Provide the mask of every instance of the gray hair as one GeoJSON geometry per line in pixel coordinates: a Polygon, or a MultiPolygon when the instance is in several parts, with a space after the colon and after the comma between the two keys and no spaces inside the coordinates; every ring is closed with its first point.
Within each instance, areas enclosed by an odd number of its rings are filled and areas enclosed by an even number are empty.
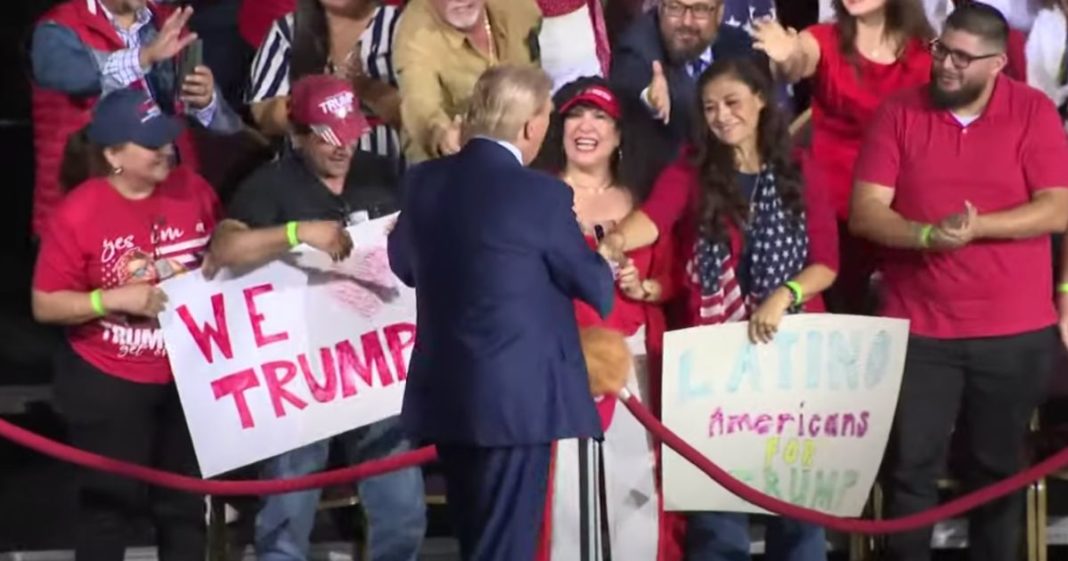
{"type": "Polygon", "coordinates": [[[464,137],[485,136],[499,140],[512,141],[518,137],[525,123],[538,114],[549,101],[553,83],[544,71],[534,66],[500,65],[489,69],[482,74],[474,86],[464,121],[464,137]]]}

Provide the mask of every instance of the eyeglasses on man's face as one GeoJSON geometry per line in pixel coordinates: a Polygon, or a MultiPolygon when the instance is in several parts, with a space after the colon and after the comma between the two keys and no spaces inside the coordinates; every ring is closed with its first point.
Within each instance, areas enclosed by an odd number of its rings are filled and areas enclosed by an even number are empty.
{"type": "Polygon", "coordinates": [[[1002,53],[994,53],[979,55],[975,55],[959,50],[950,48],[945,45],[938,39],[935,39],[930,42],[929,47],[932,57],[937,62],[944,62],[948,56],[954,67],[958,70],[963,70],[967,68],[976,61],[996,57],[1002,53]]]}
{"type": "Polygon", "coordinates": [[[695,20],[702,21],[707,21],[713,17],[719,7],[720,3],[711,3],[705,2],[693,4],[684,4],[676,0],[666,0],[661,3],[661,8],[665,16],[674,19],[682,19],[688,12],[695,20]]]}

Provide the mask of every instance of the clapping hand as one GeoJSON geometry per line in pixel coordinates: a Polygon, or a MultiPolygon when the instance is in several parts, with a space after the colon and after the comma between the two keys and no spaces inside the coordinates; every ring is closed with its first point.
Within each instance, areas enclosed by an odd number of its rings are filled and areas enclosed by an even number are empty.
{"type": "Polygon", "coordinates": [[[948,216],[935,226],[930,238],[930,245],[934,248],[942,250],[953,250],[966,246],[979,237],[978,232],[979,217],[977,209],[970,203],[966,201],[964,211],[948,216]]]}
{"type": "Polygon", "coordinates": [[[193,13],[193,9],[189,7],[182,7],[177,10],[165,20],[154,40],[149,44],[141,48],[139,56],[142,68],[149,68],[155,63],[171,59],[198,38],[195,33],[190,33],[183,36],[182,32],[193,13]]]}

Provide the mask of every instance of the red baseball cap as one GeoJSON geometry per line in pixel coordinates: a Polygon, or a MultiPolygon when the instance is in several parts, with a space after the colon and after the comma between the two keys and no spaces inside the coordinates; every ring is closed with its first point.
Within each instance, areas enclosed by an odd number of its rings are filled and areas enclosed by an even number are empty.
{"type": "Polygon", "coordinates": [[[349,83],[342,79],[331,75],[310,75],[299,79],[292,88],[289,111],[289,117],[292,123],[306,126],[328,143],[337,146],[349,146],[353,144],[370,129],[368,122],[360,110],[358,101],[349,83]]]}
{"type": "Polygon", "coordinates": [[[595,85],[584,89],[574,96],[566,101],[560,106],[559,111],[562,114],[566,113],[578,104],[584,104],[591,105],[603,111],[615,120],[619,120],[622,116],[622,110],[619,101],[613,92],[609,89],[603,86],[595,85]]]}

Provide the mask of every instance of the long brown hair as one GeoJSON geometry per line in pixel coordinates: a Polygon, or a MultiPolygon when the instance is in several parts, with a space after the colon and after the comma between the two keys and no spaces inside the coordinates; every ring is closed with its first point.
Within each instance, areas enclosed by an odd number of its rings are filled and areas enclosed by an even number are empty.
{"type": "MultiPolygon", "coordinates": [[[[786,210],[798,221],[802,220],[804,210],[801,173],[790,157],[792,148],[786,115],[775,103],[774,82],[768,71],[749,58],[738,57],[716,60],[698,79],[698,115],[704,115],[703,94],[707,85],[718,78],[725,77],[744,83],[750,90],[765,101],[765,107],[760,111],[757,132],[757,145],[762,164],[771,170],[775,177],[776,188],[786,210]]],[[[744,224],[749,218],[749,202],[743,195],[737,181],[738,171],[734,148],[720,141],[703,121],[695,138],[696,151],[693,161],[698,170],[700,187],[699,228],[701,235],[719,241],[726,241],[729,226],[744,224]]]]}
{"type": "MultiPolygon", "coordinates": [[[[886,12],[886,31],[904,38],[899,50],[903,51],[910,39],[917,39],[925,43],[935,37],[935,33],[927,17],[920,0],[887,0],[884,8],[886,12]]],[[[859,56],[855,44],[857,33],[857,18],[851,15],[846,8],[843,0],[833,0],[833,6],[835,11],[839,40],[839,49],[848,59],[855,62],[859,56]]]]}

